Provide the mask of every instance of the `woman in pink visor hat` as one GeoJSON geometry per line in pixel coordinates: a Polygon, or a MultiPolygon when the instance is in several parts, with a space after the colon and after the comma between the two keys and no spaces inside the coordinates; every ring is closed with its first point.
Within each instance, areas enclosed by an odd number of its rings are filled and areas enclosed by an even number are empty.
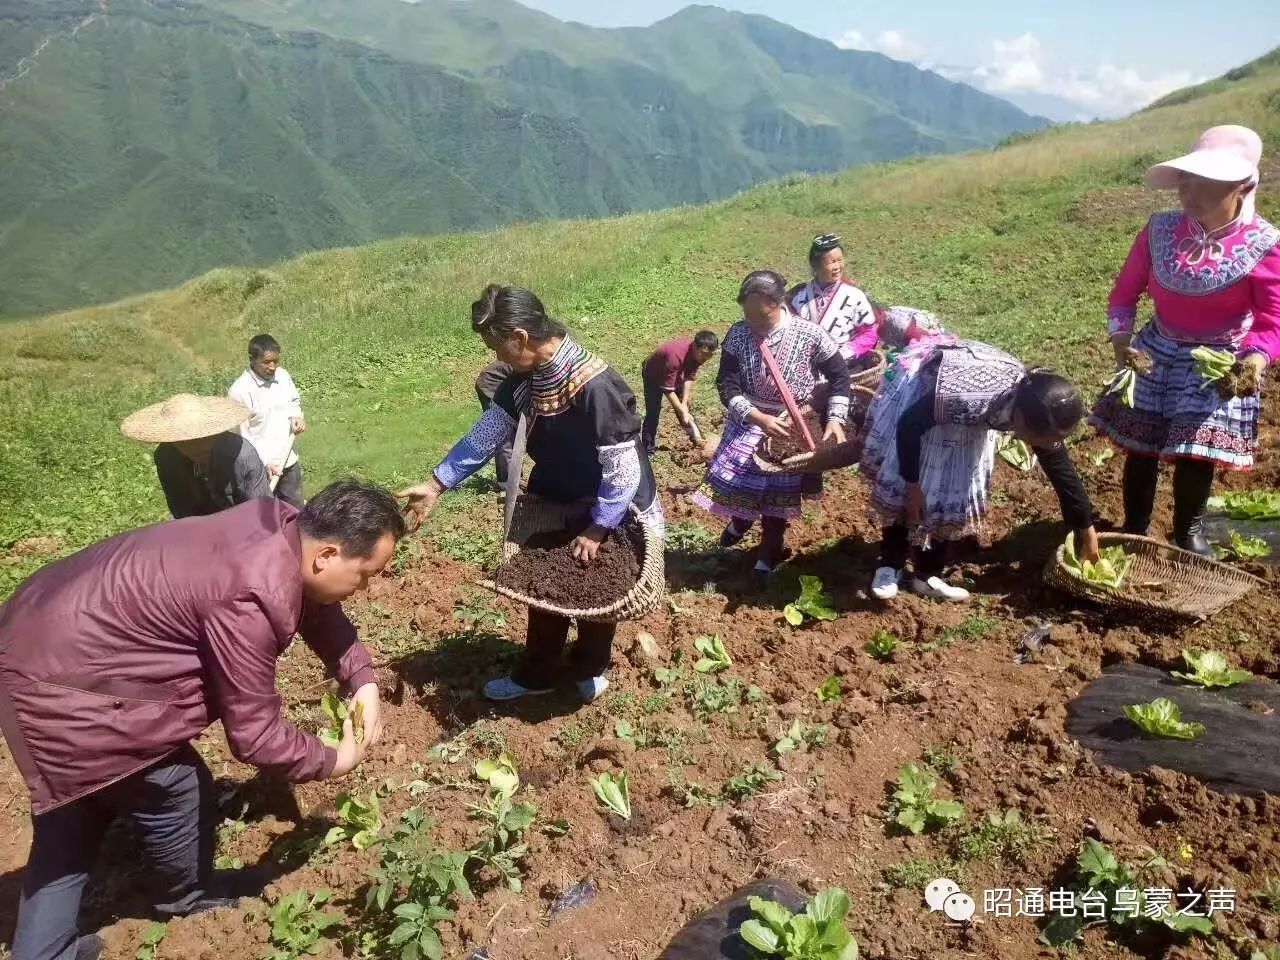
{"type": "Polygon", "coordinates": [[[1182,210],[1156,213],[1139,234],[1116,280],[1109,300],[1108,327],[1118,369],[1131,365],[1138,373],[1132,407],[1117,392],[1104,395],[1094,407],[1090,422],[1128,454],[1124,469],[1125,532],[1145,535],[1150,522],[1161,461],[1173,462],[1174,540],[1178,546],[1207,556],[1212,553],[1201,526],[1216,467],[1243,471],[1252,468],[1256,449],[1260,382],[1266,367],[1280,355],[1280,231],[1255,213],[1262,142],[1257,133],[1243,126],[1223,125],[1206,130],[1189,154],[1151,167],[1145,176],[1148,187],[1177,190],[1182,210]],[[1245,372],[1229,397],[1203,383],[1190,353],[1201,345],[1235,353],[1245,372]],[[1145,292],[1152,301],[1154,314],[1135,336],[1138,303],[1145,292]]]}

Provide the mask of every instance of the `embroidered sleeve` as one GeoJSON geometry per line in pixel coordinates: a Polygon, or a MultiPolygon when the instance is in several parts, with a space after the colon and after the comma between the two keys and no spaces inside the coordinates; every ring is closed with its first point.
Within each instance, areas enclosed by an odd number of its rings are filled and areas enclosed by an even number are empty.
{"type": "Polygon", "coordinates": [[[591,511],[592,521],[604,529],[614,529],[625,519],[628,506],[634,498],[639,488],[641,477],[641,467],[636,442],[632,440],[624,443],[597,448],[602,474],[596,502],[591,511]]]}
{"type": "Polygon", "coordinates": [[[1136,237],[1125,262],[1115,280],[1108,302],[1108,335],[1131,332],[1136,319],[1138,302],[1148,286],[1151,270],[1150,227],[1148,223],[1136,237]]]}
{"type": "Polygon", "coordinates": [[[844,423],[847,419],[850,402],[850,387],[851,381],[847,363],[842,355],[838,353],[819,364],[819,370],[830,384],[830,393],[826,411],[826,420],[844,423]]]}
{"type": "Polygon", "coordinates": [[[1253,316],[1253,323],[1242,344],[1242,352],[1259,352],[1264,354],[1270,363],[1280,359],[1280,244],[1276,244],[1249,275],[1253,316]]]}
{"type": "Polygon", "coordinates": [[[445,489],[452,489],[476,472],[493,456],[495,452],[515,430],[516,422],[503,407],[495,403],[489,407],[473,427],[471,431],[454,446],[434,471],[434,476],[445,489]]]}
{"type": "Polygon", "coordinates": [[[817,341],[814,348],[814,361],[819,364],[829,359],[834,355],[838,355],[840,350],[839,345],[828,331],[816,326],[811,330],[817,341]]]}

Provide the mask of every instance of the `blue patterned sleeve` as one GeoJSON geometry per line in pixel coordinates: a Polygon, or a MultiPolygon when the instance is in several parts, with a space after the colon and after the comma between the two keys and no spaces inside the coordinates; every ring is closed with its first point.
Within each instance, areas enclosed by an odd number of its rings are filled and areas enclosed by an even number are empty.
{"type": "Polygon", "coordinates": [[[613,529],[620,525],[626,517],[628,507],[635,497],[641,481],[641,468],[637,443],[633,440],[624,443],[597,447],[598,456],[602,469],[602,475],[596,501],[591,512],[593,522],[602,528],[613,529]]]}
{"type": "Polygon", "coordinates": [[[454,488],[480,469],[515,430],[516,422],[501,405],[494,403],[488,408],[469,433],[454,446],[434,471],[434,476],[446,490],[454,488]]]}

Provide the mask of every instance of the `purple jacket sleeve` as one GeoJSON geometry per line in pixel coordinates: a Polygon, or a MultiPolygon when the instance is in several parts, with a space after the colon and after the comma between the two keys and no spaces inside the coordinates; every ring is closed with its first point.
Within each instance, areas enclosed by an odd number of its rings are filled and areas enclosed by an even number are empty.
{"type": "Polygon", "coordinates": [[[339,603],[326,605],[306,604],[299,629],[305,643],[323,662],[329,675],[335,677],[348,693],[353,693],[365,684],[377,682],[369,650],[357,639],[357,632],[339,603]]]}
{"type": "Polygon", "coordinates": [[[305,734],[283,718],[281,698],[276,690],[276,661],[280,649],[269,616],[253,598],[242,598],[224,603],[208,611],[202,625],[202,656],[211,715],[221,719],[232,754],[238,761],[274,771],[293,782],[323,779],[330,774],[337,760],[336,751],[323,745],[317,737],[305,734]]]}

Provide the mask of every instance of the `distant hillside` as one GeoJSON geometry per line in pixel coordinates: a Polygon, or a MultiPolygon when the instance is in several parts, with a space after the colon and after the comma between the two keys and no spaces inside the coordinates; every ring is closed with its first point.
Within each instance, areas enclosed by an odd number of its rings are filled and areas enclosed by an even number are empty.
{"type": "Polygon", "coordinates": [[[776,176],[987,145],[1044,123],[995,98],[877,54],[844,50],[767,19],[696,6],[646,29],[600,30],[561,22],[506,0],[359,0],[0,0],[0,276],[0,317],[105,300],[181,280],[221,264],[262,264],[305,251],[405,234],[488,228],[518,220],[605,215],[715,199],[776,176]]]}
{"type": "MultiPolygon", "coordinates": [[[[1280,159],[1280,64],[1187,103],[1113,122],[1055,127],[994,150],[869,166],[830,175],[786,178],[714,204],[602,219],[519,224],[491,232],[403,238],[317,253],[264,268],[217,269],[173,289],[6,326],[0,348],[0,596],[46,559],[113,532],[165,516],[148,447],[123,439],[117,425],[128,412],[177,391],[220,392],[240,373],[247,337],[266,329],[282,340],[287,365],[302,389],[309,430],[300,440],[309,491],[350,470],[393,486],[421,478],[478,413],[470,383],[487,355],[469,326],[469,304],[488,281],[530,285],[582,341],[608,358],[631,382],[645,354],[663,337],[707,327],[723,331],[739,316],[733,295],[747,270],[768,265],[797,280],[805,275],[808,237],[830,229],[847,237],[850,269],[873,297],[935,310],[953,330],[999,344],[1032,363],[1047,363],[1075,378],[1088,394],[1101,388],[1112,362],[1105,331],[1106,293],[1137,231],[1150,213],[1177,203],[1174,195],[1142,188],[1142,172],[1151,161],[1181,152],[1204,127],[1229,120],[1254,125],[1268,145],[1267,171],[1280,159]]],[[[710,383],[701,385],[695,401],[709,417],[720,409],[710,383]]],[[[1259,199],[1264,216],[1280,219],[1280,194],[1264,188],[1259,199]]]]}
{"type": "MultiPolygon", "coordinates": [[[[1151,110],[1181,104],[1229,89],[1232,85],[1256,76],[1267,73],[1280,65],[1280,46],[1255,60],[1229,71],[1222,76],[1200,84],[1174,91],[1151,104],[1146,109],[1151,110]]],[[[1272,105],[1280,112],[1280,103],[1272,105]]]]}

